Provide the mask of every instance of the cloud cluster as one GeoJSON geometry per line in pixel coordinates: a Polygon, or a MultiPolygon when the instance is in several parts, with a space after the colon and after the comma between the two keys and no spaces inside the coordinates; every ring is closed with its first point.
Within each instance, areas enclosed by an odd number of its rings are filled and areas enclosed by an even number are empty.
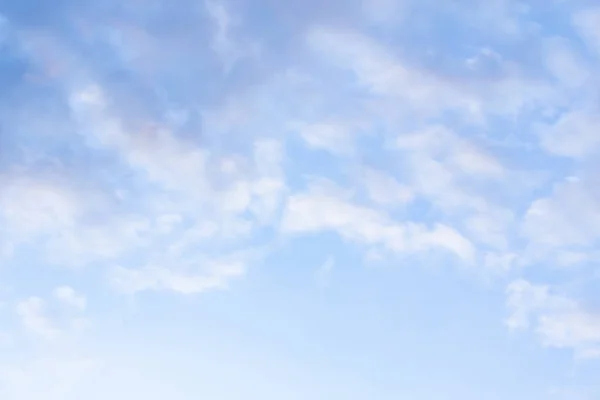
{"type": "Polygon", "coordinates": [[[524,280],[519,280],[511,283],[507,289],[507,304],[512,313],[506,322],[510,329],[515,330],[531,328],[541,338],[543,345],[560,348],[570,348],[575,350],[578,357],[600,357],[600,313],[587,310],[575,300],[554,292],[546,285],[536,285],[524,280]]]}

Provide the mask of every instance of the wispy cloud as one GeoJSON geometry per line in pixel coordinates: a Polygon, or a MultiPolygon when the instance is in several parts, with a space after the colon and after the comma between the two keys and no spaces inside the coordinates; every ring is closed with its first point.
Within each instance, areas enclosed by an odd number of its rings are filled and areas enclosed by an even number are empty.
{"type": "Polygon", "coordinates": [[[540,337],[544,345],[553,347],[574,349],[579,357],[600,357],[600,314],[585,309],[573,299],[553,292],[549,286],[532,284],[524,280],[519,280],[510,284],[507,289],[507,304],[512,313],[506,322],[510,329],[531,329],[540,337]]]}
{"type": "Polygon", "coordinates": [[[75,308],[81,310],[85,310],[87,303],[86,298],[82,295],[78,294],[74,289],[68,286],[59,286],[54,291],[54,296],[58,299],[75,308]]]}
{"type": "Polygon", "coordinates": [[[316,277],[318,285],[322,287],[328,285],[331,275],[335,267],[336,263],[335,259],[331,255],[319,266],[316,273],[316,277]]]}
{"type": "Polygon", "coordinates": [[[19,303],[16,308],[17,313],[21,319],[23,325],[30,333],[49,339],[55,338],[60,332],[59,328],[54,327],[52,322],[44,313],[44,302],[41,298],[35,297],[31,297],[19,303]]]}
{"type": "MultiPolygon", "coordinates": [[[[427,392],[445,381],[462,382],[472,349],[452,336],[469,336],[447,326],[447,339],[434,339],[431,321],[446,321],[506,295],[509,329],[535,332],[541,347],[569,349],[578,357],[600,358],[600,336],[593,294],[597,291],[596,266],[600,258],[597,157],[600,151],[596,72],[600,52],[600,9],[578,2],[461,1],[255,1],[247,0],[88,2],[18,0],[0,6],[0,329],[17,349],[0,367],[0,398],[34,400],[44,393],[58,400],[87,397],[112,345],[148,372],[141,355],[188,354],[181,338],[157,341],[155,354],[126,342],[125,335],[147,338],[149,348],[153,331],[175,338],[181,331],[205,336],[187,344],[213,343],[210,334],[229,344],[244,342],[266,358],[308,360],[312,348],[296,332],[320,332],[318,340],[343,337],[320,347],[318,376],[365,376],[377,369],[364,353],[376,354],[390,371],[393,353],[421,359],[423,377],[439,369],[427,361],[432,348],[457,365],[442,378],[392,384],[359,398],[439,398],[440,393],[427,392]],[[311,268],[319,286],[342,274],[344,284],[330,286],[314,298],[296,282],[300,268],[311,268]],[[127,293],[151,310],[156,321],[121,306],[127,293]],[[361,328],[334,319],[373,307],[361,328]],[[377,258],[390,266],[411,264],[410,269],[361,269],[364,260],[377,258]],[[444,280],[420,298],[411,282],[444,280]],[[388,331],[398,335],[397,349],[376,350],[388,331]],[[356,355],[356,375],[339,372],[350,367],[336,352],[356,355]],[[440,345],[419,347],[411,329],[440,345]],[[585,282],[586,290],[562,290],[574,282],[585,282]],[[457,287],[459,281],[482,290],[476,293],[457,287]],[[392,292],[391,275],[404,287],[392,292]]],[[[180,371],[196,370],[194,362],[211,364],[203,389],[181,389],[193,397],[237,398],[230,378],[223,389],[211,388],[229,357],[198,348],[200,354],[180,371]]],[[[496,380],[475,374],[502,398],[545,398],[521,385],[513,393],[491,387],[496,380]]],[[[489,343],[502,357],[490,357],[524,365],[523,356],[509,342],[489,343]]],[[[360,379],[343,379],[350,392],[322,390],[328,397],[353,398],[360,379]]],[[[490,319],[476,313],[468,324],[487,338],[490,319]]],[[[246,368],[239,348],[231,363],[247,369],[238,376],[254,376],[264,365],[246,368]]],[[[477,398],[454,386],[441,390],[443,397],[477,398]]],[[[255,398],[289,398],[288,392],[268,397],[257,386],[255,398]]],[[[546,368],[549,363],[541,351],[531,356],[546,368]]],[[[490,307],[491,318],[501,322],[500,307],[490,307]]],[[[331,388],[332,382],[311,384],[311,388],[331,388]]]]}

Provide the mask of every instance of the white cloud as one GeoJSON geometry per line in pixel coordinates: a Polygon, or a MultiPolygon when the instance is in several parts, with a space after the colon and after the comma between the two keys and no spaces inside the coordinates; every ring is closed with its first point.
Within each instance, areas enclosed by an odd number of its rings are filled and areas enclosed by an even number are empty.
{"type": "Polygon", "coordinates": [[[74,91],[70,97],[70,105],[79,124],[80,133],[93,145],[99,146],[117,151],[129,167],[140,170],[145,173],[148,179],[161,185],[168,190],[184,192],[196,199],[209,192],[209,183],[206,179],[208,156],[207,151],[194,146],[190,146],[177,140],[166,128],[146,127],[139,127],[132,133],[127,132],[124,121],[111,112],[109,101],[101,87],[92,84],[74,91]]]}
{"type": "Polygon", "coordinates": [[[350,154],[354,151],[353,135],[351,131],[342,124],[336,123],[317,123],[313,124],[293,124],[296,130],[298,130],[302,138],[310,148],[326,150],[335,155],[341,155],[350,154]]]}
{"type": "Polygon", "coordinates": [[[171,233],[178,225],[182,223],[183,217],[179,214],[168,213],[160,215],[155,219],[155,223],[157,228],[160,233],[167,234],[171,233]]]}
{"type": "Polygon", "coordinates": [[[600,136],[598,133],[598,127],[600,122],[600,118],[596,109],[584,108],[571,110],[562,115],[554,124],[540,126],[539,131],[540,140],[544,149],[553,154],[561,156],[576,158],[582,158],[593,155],[600,149],[600,136]]]}
{"type": "Polygon", "coordinates": [[[544,45],[545,63],[550,72],[562,83],[569,87],[579,87],[587,82],[591,78],[591,74],[589,68],[583,60],[575,52],[571,43],[565,39],[560,37],[546,38],[544,45]]]}
{"type": "Polygon", "coordinates": [[[410,253],[435,248],[448,250],[467,262],[474,262],[475,250],[470,241],[450,227],[438,224],[431,231],[422,225],[408,222],[403,224],[397,223],[381,212],[370,208],[354,204],[347,199],[331,194],[321,188],[315,188],[306,193],[292,195],[288,200],[281,226],[283,232],[292,233],[327,231],[337,232],[341,237],[370,246],[383,246],[393,252],[401,253],[406,252],[410,253]]]}
{"type": "Polygon", "coordinates": [[[304,232],[324,230],[334,230],[346,237],[370,244],[384,242],[395,248],[404,248],[404,230],[388,221],[386,217],[371,209],[355,205],[344,200],[323,194],[316,194],[307,193],[292,195],[289,199],[285,211],[282,223],[283,232],[304,232]]]}
{"type": "Polygon", "coordinates": [[[415,198],[425,200],[448,219],[461,226],[474,242],[505,251],[510,245],[509,240],[516,218],[510,209],[498,204],[488,193],[486,186],[490,181],[503,185],[507,184],[508,170],[492,155],[487,153],[466,138],[446,127],[437,125],[417,131],[399,135],[395,142],[395,148],[400,154],[404,168],[401,172],[408,186],[413,192],[415,198]]]}
{"type": "Polygon", "coordinates": [[[79,294],[72,288],[68,286],[59,286],[54,291],[54,296],[58,299],[67,304],[75,308],[80,310],[84,310],[87,305],[87,301],[85,296],[79,294]]]}
{"type": "MultiPolygon", "coordinates": [[[[0,219],[4,220],[2,235],[5,256],[10,257],[12,249],[24,243],[33,243],[44,251],[44,257],[49,263],[71,266],[83,266],[109,260],[118,265],[122,256],[134,255],[139,265],[160,265],[160,269],[142,268],[140,274],[156,276],[146,288],[169,288],[186,293],[226,287],[226,280],[242,274],[246,268],[229,269],[197,277],[189,273],[192,283],[187,287],[182,283],[188,274],[181,275],[180,266],[201,262],[204,258],[203,251],[220,257],[244,247],[254,231],[274,222],[278,217],[283,199],[287,190],[283,168],[285,150],[279,140],[255,138],[248,153],[234,152],[217,155],[160,127],[140,127],[114,111],[111,100],[100,86],[92,84],[74,89],[70,96],[70,104],[79,132],[91,148],[112,152],[122,160],[125,170],[136,171],[145,189],[144,194],[120,188],[116,194],[96,192],[94,187],[73,180],[68,183],[43,177],[37,179],[8,175],[2,177],[4,190],[0,193],[0,219]]],[[[127,271],[134,271],[136,265],[128,265],[127,271]]]]}
{"type": "Polygon", "coordinates": [[[367,36],[355,31],[320,27],[312,30],[307,34],[307,43],[325,61],[343,71],[351,71],[360,87],[366,89],[363,95],[382,100],[381,107],[388,107],[391,114],[411,119],[423,117],[440,117],[444,112],[449,111],[456,113],[471,123],[485,126],[487,115],[495,115],[515,117],[524,110],[563,102],[562,95],[548,83],[526,77],[519,65],[501,59],[497,60],[503,73],[501,78],[485,80],[485,85],[476,79],[452,79],[431,69],[421,68],[405,59],[397,48],[387,47],[367,36]]]}
{"type": "Polygon", "coordinates": [[[251,183],[251,187],[252,199],[250,203],[249,208],[259,223],[271,223],[277,216],[287,190],[283,168],[283,164],[285,156],[285,151],[282,145],[279,141],[271,139],[257,140],[254,145],[254,152],[253,156],[256,169],[257,176],[251,183]]]}
{"type": "Polygon", "coordinates": [[[392,206],[405,205],[414,199],[414,192],[412,188],[401,183],[389,173],[371,168],[363,168],[360,172],[360,177],[366,189],[367,194],[370,200],[376,204],[384,206],[392,206]]]}
{"type": "Polygon", "coordinates": [[[55,289],[53,293],[54,297],[59,302],[51,303],[39,296],[32,296],[17,303],[15,307],[15,311],[24,330],[30,334],[34,339],[38,338],[44,340],[46,344],[52,343],[56,344],[66,339],[67,342],[80,335],[83,331],[89,327],[90,320],[78,313],[74,316],[70,315],[63,315],[57,307],[59,303],[78,309],[80,312],[84,311],[86,304],[86,300],[84,296],[77,294],[71,287],[63,286],[55,289]]]}
{"type": "Polygon", "coordinates": [[[418,247],[423,251],[430,247],[444,248],[454,253],[467,263],[471,263],[475,260],[476,254],[476,249],[471,241],[449,226],[440,224],[436,224],[434,229],[429,232],[422,238],[417,238],[418,247]]]}
{"type": "Polygon", "coordinates": [[[35,244],[43,252],[46,259],[51,263],[72,266],[84,265],[94,260],[117,257],[125,251],[142,243],[141,237],[149,228],[148,222],[141,218],[107,213],[110,202],[102,200],[103,195],[96,193],[93,188],[82,189],[72,182],[67,183],[43,176],[23,178],[18,175],[6,175],[1,178],[5,189],[0,194],[0,220],[4,221],[2,232],[5,239],[5,256],[9,257],[21,244],[35,244]],[[103,215],[102,221],[97,221],[97,215],[103,215]]]}
{"type": "Polygon", "coordinates": [[[505,172],[504,167],[493,157],[487,154],[464,137],[459,136],[457,133],[444,126],[439,125],[437,126],[430,126],[423,130],[406,134],[399,135],[396,140],[396,145],[398,149],[415,154],[430,157],[433,159],[441,160],[455,171],[470,176],[501,177],[505,172]]]}
{"type": "Polygon", "coordinates": [[[479,106],[475,98],[465,91],[458,91],[447,82],[423,71],[411,68],[403,63],[386,49],[371,39],[356,32],[319,28],[309,32],[307,39],[308,43],[325,60],[340,68],[350,70],[355,74],[358,83],[375,95],[389,96],[406,101],[405,105],[415,112],[426,114],[434,114],[443,109],[453,109],[477,116],[479,106]]]}
{"type": "Polygon", "coordinates": [[[573,24],[587,43],[590,48],[600,54],[600,7],[591,7],[593,8],[582,9],[574,14],[572,20],[573,24]]]}
{"type": "Polygon", "coordinates": [[[119,290],[126,293],[133,293],[150,290],[168,290],[183,294],[195,294],[216,289],[226,289],[230,280],[244,275],[247,266],[240,262],[214,262],[204,268],[200,268],[200,272],[185,272],[163,267],[149,267],[138,269],[129,269],[117,266],[111,273],[111,279],[114,286],[119,290]]]}
{"type": "Polygon", "coordinates": [[[478,206],[475,212],[465,219],[465,225],[466,229],[474,240],[499,250],[507,250],[510,246],[510,239],[513,234],[512,229],[516,221],[513,211],[503,208],[484,204],[478,206]]]}
{"type": "Polygon", "coordinates": [[[92,141],[117,152],[130,168],[141,170],[150,181],[160,184],[161,188],[178,196],[181,206],[194,208],[209,207],[210,212],[220,214],[241,214],[250,208],[261,218],[268,218],[274,211],[285,188],[281,167],[284,152],[282,146],[278,141],[270,139],[255,140],[253,159],[225,158],[221,160],[205,148],[200,147],[193,143],[179,139],[170,131],[164,128],[150,128],[145,130],[129,132],[125,130],[125,122],[111,112],[108,101],[100,88],[93,85],[82,89],[72,95],[71,105],[81,125],[81,129],[92,141]],[[212,167],[222,161],[220,170],[212,167]]]}
{"type": "Polygon", "coordinates": [[[465,63],[467,67],[473,70],[478,70],[490,65],[499,65],[504,61],[502,56],[499,53],[488,47],[483,47],[477,50],[476,54],[466,59],[465,63]]]}
{"type": "Polygon", "coordinates": [[[60,328],[55,327],[53,321],[48,318],[45,314],[45,301],[38,297],[31,297],[17,304],[16,311],[20,319],[22,324],[27,331],[37,336],[47,339],[52,339],[57,337],[61,332],[60,328]]]}
{"type": "Polygon", "coordinates": [[[56,229],[71,228],[75,226],[77,218],[83,213],[83,207],[76,195],[67,185],[61,183],[12,175],[5,175],[0,178],[1,189],[0,194],[0,216],[4,221],[4,228],[10,231],[11,235],[18,237],[29,235],[36,235],[56,229]]]}
{"type": "Polygon", "coordinates": [[[101,224],[88,225],[81,221],[79,226],[71,230],[56,233],[47,241],[48,260],[55,264],[69,266],[85,266],[98,260],[115,259],[130,251],[140,248],[144,248],[147,244],[146,239],[149,233],[149,222],[141,217],[118,216],[108,220],[101,224]]]}
{"type": "Polygon", "coordinates": [[[524,280],[519,280],[511,283],[507,289],[507,305],[511,312],[506,322],[509,328],[513,330],[531,329],[537,335],[545,346],[573,349],[578,357],[600,357],[600,314],[595,314],[586,310],[574,300],[553,291],[549,286],[532,284],[524,280]]]}
{"type": "Polygon", "coordinates": [[[215,32],[213,42],[213,48],[222,58],[227,57],[227,58],[231,57],[231,53],[234,49],[234,44],[230,36],[230,31],[232,23],[232,19],[230,14],[226,8],[224,3],[220,1],[205,1],[204,4],[215,26],[215,32]]]}
{"type": "Polygon", "coordinates": [[[230,72],[237,61],[246,56],[254,55],[258,50],[257,44],[253,42],[247,43],[249,41],[242,41],[236,36],[234,31],[238,26],[240,21],[232,13],[226,2],[221,0],[205,0],[204,4],[213,25],[212,49],[215,51],[223,64],[225,72],[230,72]]]}
{"type": "Polygon", "coordinates": [[[478,209],[483,200],[478,196],[468,192],[464,188],[460,183],[461,179],[465,175],[447,163],[449,162],[427,153],[409,150],[403,153],[403,163],[406,165],[409,185],[413,187],[418,196],[422,197],[429,201],[433,206],[447,213],[454,213],[458,210],[471,209],[478,209]]]}
{"type": "Polygon", "coordinates": [[[497,275],[503,275],[508,272],[513,268],[518,257],[517,253],[507,252],[503,253],[495,252],[486,252],[484,256],[483,266],[486,272],[491,272],[497,275]]]}
{"type": "Polygon", "coordinates": [[[529,240],[532,245],[559,248],[567,248],[571,246],[579,246],[588,247],[596,243],[600,236],[600,210],[596,185],[587,178],[570,177],[564,181],[556,184],[550,196],[538,199],[532,202],[523,219],[522,232],[529,240]]]}
{"type": "Polygon", "coordinates": [[[572,176],[556,183],[548,195],[534,200],[527,209],[519,225],[521,237],[525,240],[525,248],[521,250],[520,259],[521,264],[530,265],[541,262],[549,268],[582,266],[591,265],[600,259],[600,254],[597,248],[600,238],[600,209],[598,205],[598,193],[594,171],[590,170],[579,177],[572,176]]]}

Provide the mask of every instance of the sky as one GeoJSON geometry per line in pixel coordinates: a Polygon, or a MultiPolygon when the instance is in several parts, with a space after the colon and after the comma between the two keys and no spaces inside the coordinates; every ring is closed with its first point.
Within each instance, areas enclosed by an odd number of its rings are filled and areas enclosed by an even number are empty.
{"type": "Polygon", "coordinates": [[[4,400],[190,400],[295,399],[393,400],[600,400],[600,76],[600,8],[594,0],[287,0],[0,0],[0,398],[4,400]]]}

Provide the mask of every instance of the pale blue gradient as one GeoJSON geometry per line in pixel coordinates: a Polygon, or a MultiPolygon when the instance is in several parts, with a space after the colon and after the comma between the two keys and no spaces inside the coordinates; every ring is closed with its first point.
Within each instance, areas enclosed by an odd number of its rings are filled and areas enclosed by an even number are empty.
{"type": "Polygon", "coordinates": [[[590,1],[540,1],[292,0],[152,0],[148,1],[0,0],[0,400],[242,399],[589,400],[600,399],[600,274],[599,107],[600,9],[590,1]]]}

